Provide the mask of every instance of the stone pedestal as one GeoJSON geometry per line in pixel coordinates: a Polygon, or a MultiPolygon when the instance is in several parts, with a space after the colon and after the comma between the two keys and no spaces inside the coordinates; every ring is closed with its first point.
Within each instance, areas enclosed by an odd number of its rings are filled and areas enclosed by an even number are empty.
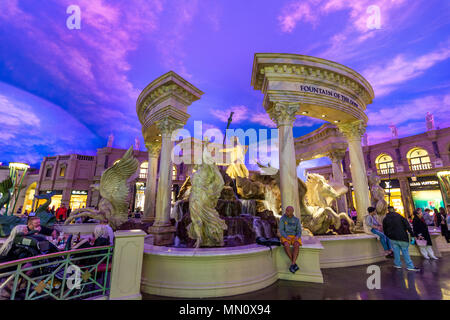
{"type": "Polygon", "coordinates": [[[149,234],[153,236],[153,244],[157,246],[168,246],[173,244],[174,242],[176,227],[171,225],[166,225],[168,226],[153,226],[149,227],[148,232],[149,234]]]}
{"type": "Polygon", "coordinates": [[[114,233],[115,239],[114,251],[112,264],[111,277],[111,285],[109,297],[110,300],[141,300],[142,297],[140,289],[142,268],[144,244],[144,238],[147,234],[141,230],[126,230],[122,231],[117,231],[114,233]]]}

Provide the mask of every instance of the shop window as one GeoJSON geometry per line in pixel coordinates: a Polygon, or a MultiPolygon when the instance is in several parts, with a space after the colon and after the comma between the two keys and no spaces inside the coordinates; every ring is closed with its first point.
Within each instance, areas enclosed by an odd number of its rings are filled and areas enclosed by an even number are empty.
{"type": "Polygon", "coordinates": [[[376,158],[375,163],[376,161],[376,166],[378,173],[384,175],[391,174],[395,173],[394,164],[392,157],[386,154],[381,154],[376,158]]]}
{"type": "Polygon", "coordinates": [[[147,177],[148,169],[148,162],[146,161],[144,162],[140,165],[140,167],[139,178],[144,179],[148,178],[147,177]]]}
{"type": "Polygon", "coordinates": [[[431,169],[432,165],[430,159],[426,150],[421,148],[414,148],[409,151],[407,155],[408,163],[409,161],[409,166],[411,171],[426,170],[431,169]]]}

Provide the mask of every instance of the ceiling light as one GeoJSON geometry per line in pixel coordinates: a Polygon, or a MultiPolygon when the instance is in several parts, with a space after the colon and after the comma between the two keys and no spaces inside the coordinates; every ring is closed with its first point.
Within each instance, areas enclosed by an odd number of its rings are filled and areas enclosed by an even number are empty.
{"type": "Polygon", "coordinates": [[[327,116],[324,114],[323,113],[322,118],[325,118],[327,116]]]}
{"type": "Polygon", "coordinates": [[[339,123],[340,121],[339,120],[335,120],[334,123],[339,123]]]}
{"type": "Polygon", "coordinates": [[[308,112],[307,111],[303,111],[302,114],[308,114],[308,112]]]}

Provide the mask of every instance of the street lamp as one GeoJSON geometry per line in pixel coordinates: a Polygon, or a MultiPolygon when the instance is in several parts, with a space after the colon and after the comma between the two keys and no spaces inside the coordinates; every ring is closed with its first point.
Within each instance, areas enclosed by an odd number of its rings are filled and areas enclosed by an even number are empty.
{"type": "MultiPolygon", "coordinates": [[[[16,162],[11,162],[10,164],[9,162],[10,175],[13,186],[12,189],[12,198],[14,198],[14,202],[12,210],[12,214],[14,214],[15,207],[22,187],[22,183],[26,174],[27,170],[31,167],[28,164],[16,162]],[[20,175],[22,171],[22,175],[20,177],[20,175]]],[[[6,215],[8,212],[8,207],[10,202],[9,202],[6,209],[6,215]]]]}

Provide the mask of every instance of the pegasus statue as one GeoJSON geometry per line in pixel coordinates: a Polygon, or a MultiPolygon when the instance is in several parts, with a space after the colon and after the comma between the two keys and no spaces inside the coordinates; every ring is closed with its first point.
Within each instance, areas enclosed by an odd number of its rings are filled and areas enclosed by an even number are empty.
{"type": "Polygon", "coordinates": [[[221,219],[215,208],[224,186],[224,181],[222,175],[215,163],[213,158],[209,152],[206,145],[203,151],[203,163],[197,167],[197,171],[193,174],[189,198],[189,207],[191,222],[187,227],[188,236],[192,239],[196,240],[195,247],[198,248],[201,246],[224,246],[223,233],[227,228],[225,221],[221,219]]]}
{"type": "Polygon", "coordinates": [[[129,192],[127,181],[137,170],[139,166],[139,162],[133,155],[133,146],[131,146],[120,160],[111,167],[104,171],[100,180],[100,184],[92,185],[93,189],[99,191],[102,198],[99,203],[98,210],[89,208],[84,208],[73,210],[64,224],[68,224],[73,220],[80,217],[89,217],[101,221],[109,223],[114,230],[128,219],[128,204],[127,199],[129,192]]]}
{"type": "Polygon", "coordinates": [[[301,182],[302,193],[299,192],[300,204],[302,211],[302,220],[304,227],[310,230],[314,235],[318,235],[330,233],[335,233],[330,229],[332,225],[335,229],[339,229],[341,225],[341,219],[345,219],[350,226],[350,230],[354,230],[354,223],[346,213],[336,213],[331,206],[332,201],[347,192],[347,188],[344,186],[329,184],[324,177],[318,174],[308,174],[306,183],[301,182]]]}

